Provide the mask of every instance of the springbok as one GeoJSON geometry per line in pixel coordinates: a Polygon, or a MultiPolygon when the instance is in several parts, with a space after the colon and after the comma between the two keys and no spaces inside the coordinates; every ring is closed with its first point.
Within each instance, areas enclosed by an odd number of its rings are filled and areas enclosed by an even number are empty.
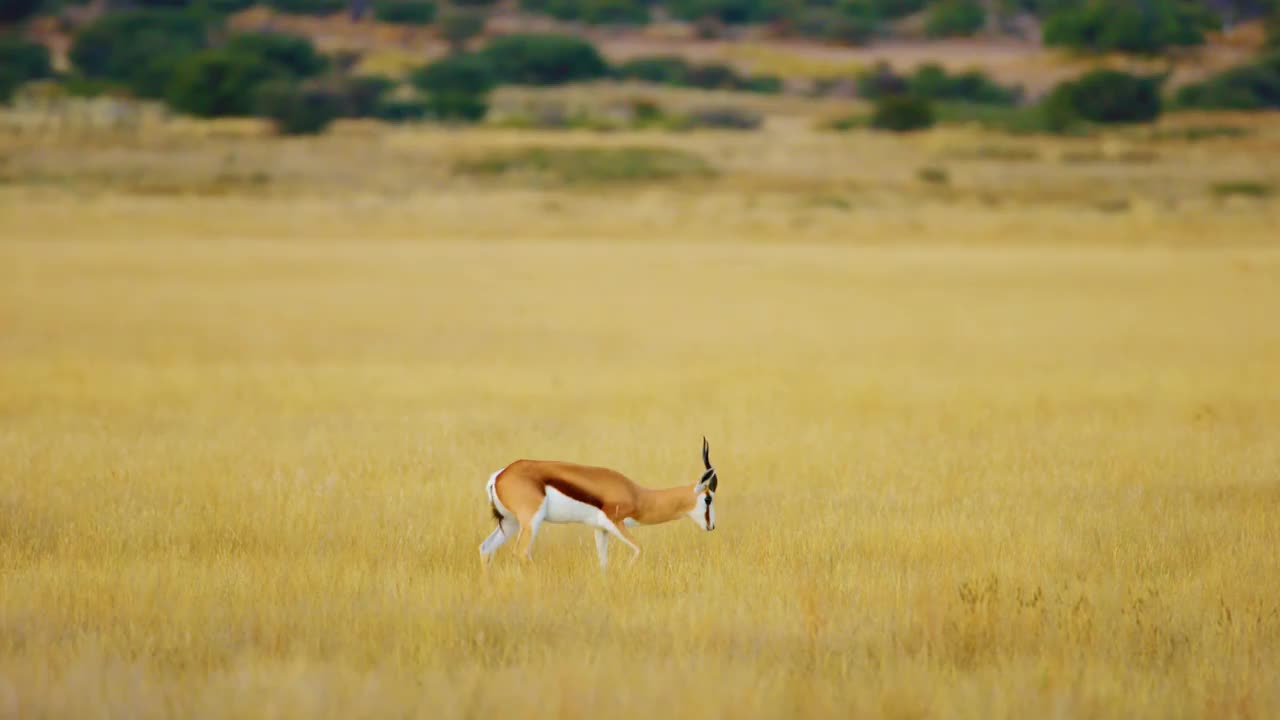
{"type": "Polygon", "coordinates": [[[632,563],[641,555],[641,549],[626,528],[664,523],[686,516],[707,532],[715,528],[714,496],[719,481],[709,459],[709,446],[704,436],[702,455],[705,471],[696,483],[658,490],[642,487],[620,473],[609,469],[555,461],[519,460],[492,474],[487,481],[486,488],[492,512],[498,526],[479,546],[482,564],[487,566],[495,552],[516,532],[516,552],[526,560],[532,561],[532,546],[541,523],[577,523],[595,528],[596,545],[601,568],[607,567],[608,537],[612,535],[633,550],[632,563]]]}

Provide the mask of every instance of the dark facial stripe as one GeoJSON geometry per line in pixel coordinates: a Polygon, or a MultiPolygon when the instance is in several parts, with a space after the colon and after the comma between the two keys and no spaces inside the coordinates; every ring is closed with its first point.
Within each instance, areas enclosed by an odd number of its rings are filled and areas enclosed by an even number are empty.
{"type": "Polygon", "coordinates": [[[710,527],[710,517],[711,501],[709,495],[708,497],[705,506],[704,516],[705,520],[705,527],[710,527]]]}
{"type": "Polygon", "coordinates": [[[575,500],[595,507],[602,510],[604,506],[603,500],[576,486],[558,479],[553,478],[546,481],[546,485],[555,489],[567,496],[575,500]]]}

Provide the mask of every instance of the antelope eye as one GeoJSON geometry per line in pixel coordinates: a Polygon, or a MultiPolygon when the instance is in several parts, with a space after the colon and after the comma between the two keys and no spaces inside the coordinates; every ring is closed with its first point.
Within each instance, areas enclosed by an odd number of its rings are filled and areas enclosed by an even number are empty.
{"type": "Polygon", "coordinates": [[[710,495],[706,495],[708,496],[705,496],[705,504],[709,506],[712,502],[712,498],[710,495]]]}

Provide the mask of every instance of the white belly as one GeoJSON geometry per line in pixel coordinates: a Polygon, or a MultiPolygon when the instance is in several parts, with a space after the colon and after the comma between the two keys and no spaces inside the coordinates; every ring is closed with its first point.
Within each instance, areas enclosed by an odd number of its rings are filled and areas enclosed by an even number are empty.
{"type": "Polygon", "coordinates": [[[608,522],[603,512],[594,506],[578,501],[551,487],[547,487],[545,501],[545,521],[553,523],[579,523],[597,527],[603,527],[602,522],[608,522]]]}

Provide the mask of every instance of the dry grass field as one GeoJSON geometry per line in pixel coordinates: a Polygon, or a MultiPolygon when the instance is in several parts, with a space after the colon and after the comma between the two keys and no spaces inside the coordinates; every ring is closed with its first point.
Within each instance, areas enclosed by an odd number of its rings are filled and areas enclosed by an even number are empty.
{"type": "Polygon", "coordinates": [[[783,118],[759,134],[581,134],[341,128],[320,140],[274,140],[228,130],[117,139],[7,137],[0,141],[0,718],[257,718],[775,718],[1272,718],[1280,712],[1280,268],[1274,119],[1235,139],[1018,140],[949,129],[912,139],[821,134],[783,118]],[[528,567],[505,548],[485,575],[476,548],[492,527],[483,486],[488,474],[523,456],[610,465],[653,487],[695,481],[703,433],[719,470],[718,529],[706,534],[687,522],[636,531],[646,555],[599,573],[590,530],[545,525],[528,567]],[[528,146],[663,146],[706,158],[715,176],[601,186],[542,175],[465,176],[457,159],[528,146]]]}

